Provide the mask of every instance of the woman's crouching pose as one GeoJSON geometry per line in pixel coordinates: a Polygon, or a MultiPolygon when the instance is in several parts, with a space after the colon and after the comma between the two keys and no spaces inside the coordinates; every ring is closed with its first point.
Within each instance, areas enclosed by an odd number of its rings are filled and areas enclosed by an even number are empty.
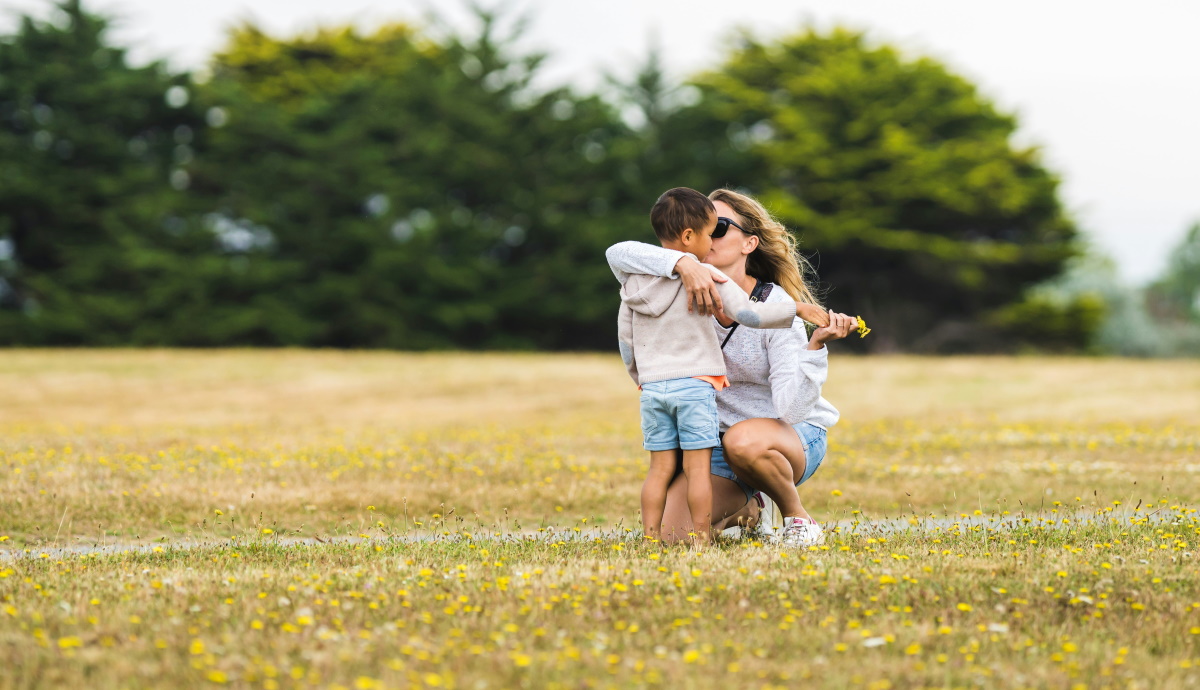
{"type": "MultiPolygon", "coordinates": [[[[756,525],[761,505],[753,499],[759,491],[774,501],[783,517],[782,542],[799,548],[824,543],[823,531],[804,509],[796,488],[815,473],[825,456],[827,429],[837,423],[840,413],[820,395],[828,370],[827,342],[846,337],[858,324],[853,316],[830,312],[830,325],[815,330],[810,340],[802,321],[797,319],[791,329],[767,330],[740,328],[722,315],[711,272],[697,263],[692,255],[639,242],[621,242],[607,250],[608,262],[622,284],[631,273],[681,278],[697,310],[718,314],[712,323],[722,343],[729,387],[716,395],[723,444],[713,449],[711,465],[714,531],[736,524],[756,525]]],[[[709,194],[728,232],[714,240],[706,260],[761,301],[788,299],[817,303],[803,278],[808,265],[797,253],[793,237],[754,198],[721,188],[709,194]]],[[[680,473],[669,486],[661,533],[665,541],[683,541],[693,529],[687,502],[687,479],[680,473]]]]}

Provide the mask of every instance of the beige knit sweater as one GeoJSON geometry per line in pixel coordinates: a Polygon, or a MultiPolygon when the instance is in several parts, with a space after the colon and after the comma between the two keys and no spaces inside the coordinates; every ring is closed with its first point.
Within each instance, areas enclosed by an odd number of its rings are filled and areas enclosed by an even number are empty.
{"type": "MultiPolygon", "coordinates": [[[[633,273],[622,286],[618,328],[619,349],[630,376],[639,385],[657,381],[698,376],[721,376],[726,374],[724,360],[711,317],[688,311],[686,291],[679,280],[633,273]]],[[[767,302],[753,302],[742,288],[731,280],[717,284],[726,314],[742,325],[753,328],[790,329],[796,316],[795,302],[790,299],[767,302]]],[[[702,263],[717,276],[724,276],[719,270],[702,263]]]]}

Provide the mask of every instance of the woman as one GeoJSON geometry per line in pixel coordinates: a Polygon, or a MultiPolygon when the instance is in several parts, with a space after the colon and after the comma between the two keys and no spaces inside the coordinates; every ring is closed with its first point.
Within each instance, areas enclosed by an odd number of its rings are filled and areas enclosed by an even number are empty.
{"type": "MultiPolygon", "coordinates": [[[[713,529],[719,530],[738,519],[758,520],[759,503],[750,501],[759,491],[772,499],[785,519],[781,539],[785,544],[802,547],[824,543],[824,533],[803,507],[795,487],[809,479],[822,462],[826,448],[826,429],[836,423],[840,413],[820,395],[828,367],[826,342],[846,337],[856,324],[852,316],[830,312],[830,324],[814,331],[811,340],[799,319],[790,330],[763,330],[740,328],[721,314],[711,272],[697,263],[692,255],[638,242],[622,242],[605,252],[611,268],[623,284],[626,274],[637,273],[681,278],[699,312],[719,314],[713,324],[723,348],[730,388],[718,392],[717,401],[723,440],[712,456],[713,529]]],[[[807,264],[798,257],[792,235],[752,197],[720,188],[709,195],[720,217],[729,221],[726,235],[712,239],[712,249],[705,259],[748,292],[766,292],[765,301],[787,299],[817,303],[803,278],[807,264]]],[[[663,524],[664,540],[682,540],[692,529],[686,498],[686,477],[678,474],[669,488],[663,524]]]]}

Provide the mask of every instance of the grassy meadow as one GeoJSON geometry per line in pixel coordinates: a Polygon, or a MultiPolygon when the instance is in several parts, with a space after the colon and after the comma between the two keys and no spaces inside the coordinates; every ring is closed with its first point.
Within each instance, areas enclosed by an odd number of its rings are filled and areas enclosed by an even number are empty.
{"type": "Polygon", "coordinates": [[[728,539],[703,552],[642,542],[636,504],[645,461],[637,425],[637,396],[615,355],[417,354],[290,351],[14,351],[0,357],[0,645],[0,688],[55,687],[617,687],[1200,687],[1200,582],[1195,551],[1200,535],[1200,362],[1043,358],[834,358],[826,395],[843,413],[822,469],[800,492],[810,512],[832,530],[826,546],[793,552],[751,537],[728,539]]]}

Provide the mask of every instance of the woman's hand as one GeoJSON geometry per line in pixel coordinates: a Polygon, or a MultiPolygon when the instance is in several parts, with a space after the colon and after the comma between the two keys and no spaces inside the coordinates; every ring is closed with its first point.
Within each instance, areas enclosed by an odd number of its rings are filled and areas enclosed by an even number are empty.
{"type": "Polygon", "coordinates": [[[684,256],[676,264],[675,271],[679,276],[688,294],[688,304],[689,312],[694,311],[702,315],[715,315],[722,312],[723,305],[716,287],[716,282],[726,282],[727,278],[721,278],[716,276],[707,268],[689,256],[684,256]]]}
{"type": "Polygon", "coordinates": [[[857,318],[845,314],[829,311],[829,324],[815,330],[810,338],[808,350],[820,350],[827,342],[847,337],[849,333],[857,329],[859,324],[857,318]]]}

